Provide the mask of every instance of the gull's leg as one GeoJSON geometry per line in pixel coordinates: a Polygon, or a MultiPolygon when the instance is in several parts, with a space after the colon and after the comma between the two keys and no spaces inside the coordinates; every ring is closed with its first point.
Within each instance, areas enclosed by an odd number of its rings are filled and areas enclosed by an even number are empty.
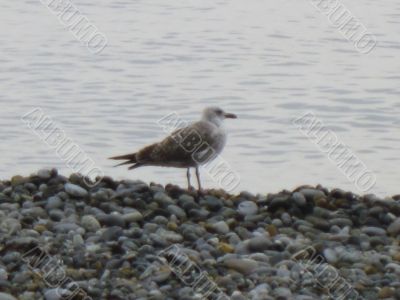
{"type": "Polygon", "coordinates": [[[187,176],[188,186],[188,190],[189,192],[191,188],[190,179],[190,168],[187,168],[187,176]]]}
{"type": "Polygon", "coordinates": [[[200,167],[196,166],[196,174],[198,186],[198,190],[200,191],[202,190],[200,178],[199,168],[200,167]]]}

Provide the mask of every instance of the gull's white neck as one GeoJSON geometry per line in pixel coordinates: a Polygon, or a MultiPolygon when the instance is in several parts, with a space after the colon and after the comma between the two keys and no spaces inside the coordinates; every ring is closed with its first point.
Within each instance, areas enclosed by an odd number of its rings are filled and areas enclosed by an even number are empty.
{"type": "Polygon", "coordinates": [[[223,120],[221,118],[215,117],[211,117],[203,116],[202,119],[202,121],[208,122],[213,124],[214,125],[218,127],[223,127],[223,120]]]}

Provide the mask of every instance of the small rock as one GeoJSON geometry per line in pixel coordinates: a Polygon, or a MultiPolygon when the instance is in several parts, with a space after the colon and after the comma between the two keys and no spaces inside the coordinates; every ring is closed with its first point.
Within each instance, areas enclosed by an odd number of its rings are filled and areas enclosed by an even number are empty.
{"type": "Polygon", "coordinates": [[[174,244],[179,243],[180,243],[184,240],[183,239],[182,235],[169,231],[165,231],[159,236],[162,236],[165,240],[170,242],[174,244]]]}
{"type": "Polygon", "coordinates": [[[378,299],[384,299],[393,297],[394,293],[395,295],[395,290],[393,288],[389,287],[382,287],[384,288],[380,289],[378,297],[380,298],[378,299]]]}
{"type": "Polygon", "coordinates": [[[101,228],[101,226],[98,220],[93,216],[90,215],[86,215],[82,217],[81,222],[82,227],[86,230],[90,232],[95,232],[101,228]]]}
{"type": "Polygon", "coordinates": [[[205,209],[191,209],[188,214],[190,218],[191,219],[195,221],[202,220],[204,220],[209,216],[210,212],[205,209]]]}
{"type": "Polygon", "coordinates": [[[345,218],[334,218],[329,220],[329,223],[332,227],[332,225],[336,225],[340,227],[351,226],[353,226],[353,222],[349,219],[345,218]]]}
{"type": "Polygon", "coordinates": [[[400,265],[395,263],[390,263],[385,266],[385,270],[389,272],[396,273],[398,275],[400,275],[400,265]]]}
{"type": "Polygon", "coordinates": [[[8,273],[5,269],[1,268],[0,269],[0,280],[2,280],[6,281],[8,278],[8,273]]]}
{"type": "Polygon", "coordinates": [[[292,295],[290,289],[283,287],[279,287],[275,289],[274,288],[274,293],[279,300],[282,299],[290,299],[292,295]]]}
{"type": "Polygon", "coordinates": [[[149,297],[149,299],[159,300],[163,300],[165,295],[164,294],[164,293],[159,290],[151,290],[148,295],[149,297]]]}
{"type": "Polygon", "coordinates": [[[205,205],[208,210],[216,212],[220,210],[223,206],[223,202],[219,199],[213,196],[206,196],[204,202],[205,205]]]}
{"type": "Polygon", "coordinates": [[[400,218],[398,218],[390,224],[387,230],[389,234],[394,235],[400,234],[400,218]]]}
{"type": "Polygon", "coordinates": [[[238,211],[241,215],[245,216],[252,215],[256,214],[258,211],[258,207],[256,203],[252,201],[244,201],[240,203],[238,207],[238,211]]]}
{"type": "Polygon", "coordinates": [[[220,244],[219,242],[217,249],[223,252],[224,253],[233,253],[234,251],[234,247],[229,244],[221,242],[220,244]]]}
{"type": "Polygon", "coordinates": [[[362,232],[371,236],[384,236],[386,235],[386,231],[383,229],[378,227],[368,226],[367,226],[362,228],[362,232]]]}
{"type": "Polygon", "coordinates": [[[45,300],[60,300],[70,296],[70,291],[66,289],[59,288],[56,288],[48,290],[44,293],[45,300]]]}
{"type": "Polygon", "coordinates": [[[278,234],[278,230],[274,224],[269,224],[269,226],[268,224],[266,228],[267,230],[267,231],[271,237],[276,236],[278,234]]]}
{"type": "Polygon", "coordinates": [[[81,227],[74,223],[59,223],[54,226],[54,230],[59,233],[67,233],[71,231],[76,231],[79,229],[83,230],[81,227]]]}
{"type": "Polygon", "coordinates": [[[32,237],[17,237],[12,240],[11,241],[11,242],[14,246],[23,248],[26,247],[33,247],[38,245],[39,243],[37,239],[32,237]]]}
{"type": "Polygon", "coordinates": [[[32,207],[30,208],[22,209],[21,212],[22,215],[31,217],[36,218],[45,218],[47,215],[46,211],[41,207],[32,207]]]}
{"type": "Polygon", "coordinates": [[[269,294],[269,290],[271,289],[269,285],[265,283],[257,285],[254,289],[252,289],[249,294],[251,300],[271,299],[269,294]]]}
{"type": "Polygon", "coordinates": [[[0,300],[18,300],[15,297],[9,294],[0,292],[0,300]]]}
{"type": "Polygon", "coordinates": [[[182,203],[186,203],[190,202],[194,203],[195,201],[193,197],[187,194],[183,194],[179,196],[179,201],[184,202],[182,203]]]}
{"type": "Polygon", "coordinates": [[[163,206],[167,206],[173,204],[174,204],[174,202],[171,197],[170,197],[166,194],[163,192],[158,192],[154,194],[153,199],[161,205],[163,206]]]}
{"type": "Polygon", "coordinates": [[[327,248],[328,249],[324,249],[323,252],[324,256],[328,263],[333,264],[335,264],[338,260],[337,254],[336,253],[333,249],[327,248]]]}
{"type": "Polygon", "coordinates": [[[286,226],[290,225],[292,220],[291,221],[291,217],[288,213],[284,212],[281,216],[281,217],[283,224],[288,225],[286,226]]]}
{"type": "Polygon", "coordinates": [[[230,299],[233,300],[247,300],[247,298],[243,296],[243,294],[239,291],[234,291],[231,296],[230,299]]]}
{"type": "Polygon", "coordinates": [[[250,240],[248,246],[249,250],[253,252],[262,252],[271,248],[272,244],[266,237],[255,237],[251,239],[250,240]]]}
{"type": "Polygon", "coordinates": [[[258,264],[258,262],[254,260],[245,258],[243,259],[236,258],[233,258],[225,260],[224,265],[228,268],[233,269],[243,274],[248,274],[252,272],[257,268],[258,264]]]}
{"type": "Polygon", "coordinates": [[[224,234],[228,233],[230,231],[229,226],[225,223],[227,222],[221,221],[218,222],[212,225],[213,228],[217,233],[224,234]]]}
{"type": "Polygon", "coordinates": [[[37,176],[41,179],[45,180],[50,179],[52,175],[52,171],[48,169],[42,169],[37,172],[37,176]]]}
{"type": "Polygon", "coordinates": [[[57,222],[61,221],[64,217],[64,215],[65,215],[63,211],[59,209],[52,209],[54,210],[50,210],[48,214],[51,219],[52,220],[57,222]]]}
{"type": "Polygon", "coordinates": [[[286,209],[290,208],[291,204],[291,200],[290,199],[287,195],[282,195],[284,196],[275,196],[271,197],[271,200],[269,204],[268,205],[268,210],[272,212],[281,208],[286,208],[286,209]]]}
{"type": "Polygon", "coordinates": [[[134,212],[130,212],[123,215],[122,218],[128,223],[132,223],[137,222],[143,220],[143,215],[138,211],[132,211],[134,212]]]}
{"type": "Polygon", "coordinates": [[[20,185],[25,183],[29,181],[29,179],[21,176],[19,175],[15,175],[17,176],[13,176],[11,180],[11,185],[14,186],[20,185]]]}
{"type": "Polygon", "coordinates": [[[313,200],[320,197],[324,197],[326,195],[321,191],[316,189],[308,188],[304,188],[300,190],[300,192],[303,196],[312,200],[313,200]]]}
{"type": "Polygon", "coordinates": [[[118,226],[124,228],[126,224],[122,214],[116,213],[112,213],[110,214],[106,214],[97,216],[97,218],[101,225],[110,226],[118,226]]]}
{"type": "Polygon", "coordinates": [[[57,196],[52,196],[47,199],[46,208],[48,210],[56,209],[58,208],[62,208],[64,204],[62,200],[57,196]]]}
{"type": "Polygon", "coordinates": [[[311,215],[306,217],[306,220],[314,225],[314,227],[320,230],[327,231],[330,229],[330,225],[328,221],[328,220],[319,217],[313,216],[311,216],[311,215]]]}
{"type": "Polygon", "coordinates": [[[105,241],[116,241],[123,233],[123,231],[121,227],[115,226],[113,226],[108,228],[102,233],[101,238],[105,241]]]}
{"type": "Polygon", "coordinates": [[[6,232],[11,235],[16,233],[16,232],[20,231],[22,227],[21,223],[17,220],[12,218],[8,218],[6,219],[2,219],[4,220],[0,221],[0,232],[6,232]]]}
{"type": "Polygon", "coordinates": [[[73,236],[73,245],[76,247],[84,245],[84,241],[81,235],[79,234],[77,234],[73,236]]]}
{"type": "Polygon", "coordinates": [[[186,215],[185,211],[181,208],[175,205],[169,205],[167,208],[169,212],[177,217],[177,218],[182,219],[186,219],[186,215]]]}
{"type": "Polygon", "coordinates": [[[74,197],[86,197],[88,194],[87,190],[77,185],[69,183],[66,183],[65,186],[65,191],[70,195],[74,197]]]}
{"type": "Polygon", "coordinates": [[[301,207],[305,206],[307,202],[305,197],[302,193],[298,192],[294,192],[292,195],[292,198],[295,203],[300,207],[301,207]]]}
{"type": "Polygon", "coordinates": [[[21,294],[19,294],[19,300],[30,300],[35,299],[35,292],[26,291],[21,294]]]}

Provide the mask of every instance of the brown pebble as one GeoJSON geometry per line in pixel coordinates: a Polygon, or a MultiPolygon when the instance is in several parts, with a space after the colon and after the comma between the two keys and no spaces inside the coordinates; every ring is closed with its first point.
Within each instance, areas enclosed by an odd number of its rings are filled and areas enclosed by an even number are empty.
{"type": "Polygon", "coordinates": [[[393,288],[389,287],[384,287],[381,289],[380,290],[378,295],[379,299],[392,298],[395,292],[395,290],[393,288]]]}
{"type": "Polygon", "coordinates": [[[232,253],[234,252],[234,248],[229,244],[221,242],[221,243],[218,244],[218,250],[219,250],[225,253],[232,253]]]}
{"type": "Polygon", "coordinates": [[[269,226],[268,224],[266,229],[270,236],[276,236],[278,233],[278,231],[276,227],[275,226],[275,225],[270,224],[269,226]]]}

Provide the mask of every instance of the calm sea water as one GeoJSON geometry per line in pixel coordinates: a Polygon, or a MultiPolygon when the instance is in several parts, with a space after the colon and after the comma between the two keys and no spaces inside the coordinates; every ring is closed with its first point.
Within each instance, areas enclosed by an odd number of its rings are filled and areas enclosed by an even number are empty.
{"type": "MultiPolygon", "coordinates": [[[[352,43],[346,40],[309,1],[186,1],[98,1],[78,0],[73,3],[108,37],[108,45],[100,55],[92,55],[58,20],[39,0],[31,1],[0,1],[0,80],[1,84],[0,137],[0,178],[7,178],[16,174],[28,175],[41,167],[58,167],[65,175],[71,172],[54,152],[21,122],[20,117],[33,108],[40,107],[87,153],[106,174],[119,178],[141,179],[150,182],[185,184],[185,170],[152,167],[128,171],[124,168],[113,168],[107,157],[134,151],[144,145],[157,141],[165,135],[156,121],[174,110],[188,121],[198,119],[201,109],[210,105],[217,105],[240,116],[238,120],[229,120],[226,125],[230,135],[222,156],[242,178],[237,190],[267,193],[304,184],[317,184],[357,191],[353,183],[292,124],[291,120],[311,110],[376,174],[377,182],[371,192],[388,195],[400,193],[398,166],[399,162],[400,62],[398,55],[400,48],[400,2],[393,0],[383,2],[367,0],[341,1],[377,38],[378,46],[368,55],[357,52],[352,43]]],[[[218,185],[204,174],[204,186],[213,187],[218,185]]]]}

